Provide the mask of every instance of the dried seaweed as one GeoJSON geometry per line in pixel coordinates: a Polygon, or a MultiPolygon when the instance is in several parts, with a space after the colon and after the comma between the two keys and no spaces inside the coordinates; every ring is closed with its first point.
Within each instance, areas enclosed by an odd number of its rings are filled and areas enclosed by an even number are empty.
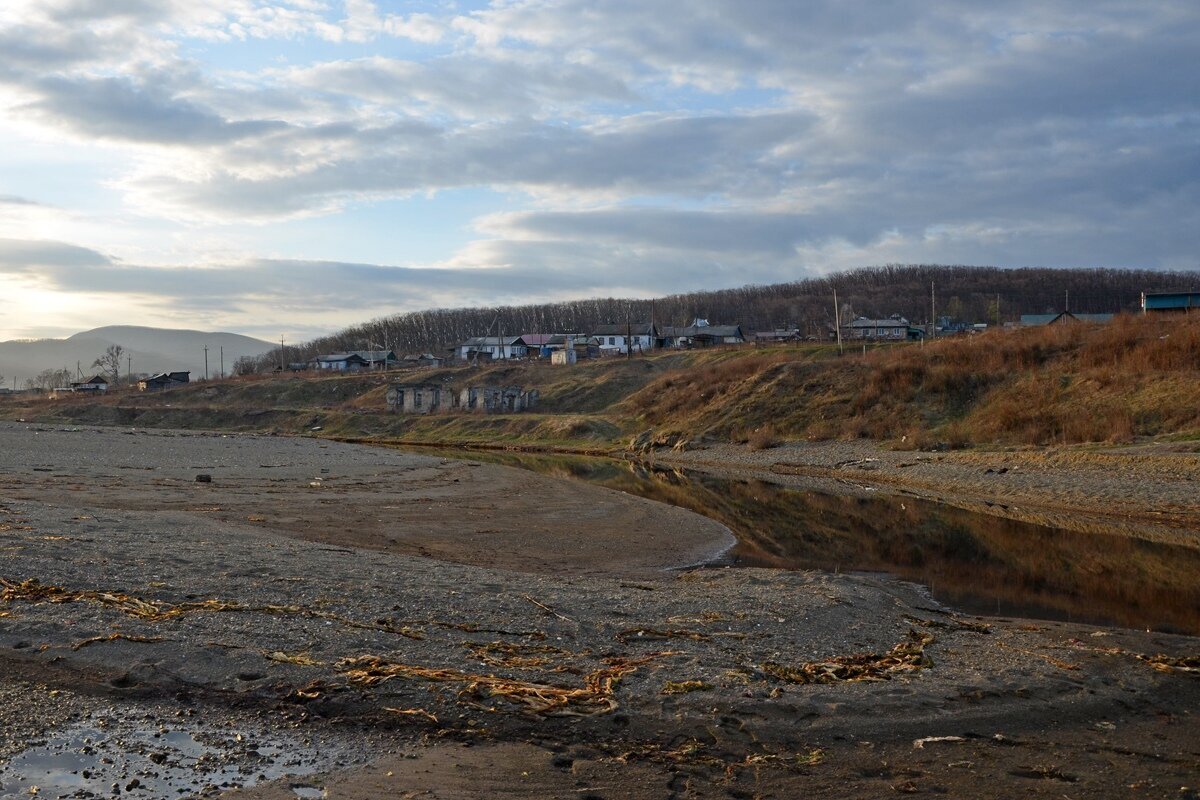
{"type": "Polygon", "coordinates": [[[373,687],[397,678],[461,684],[459,696],[469,695],[482,699],[499,698],[522,706],[531,713],[547,716],[588,716],[610,713],[619,706],[613,696],[620,680],[640,667],[667,654],[657,653],[636,659],[608,659],[606,667],[585,675],[582,687],[567,687],[524,681],[492,675],[479,675],[448,668],[434,668],[398,663],[375,656],[364,656],[342,660],[335,666],[355,685],[373,687]]]}
{"type": "Polygon", "coordinates": [[[546,604],[544,604],[527,594],[522,594],[521,598],[541,609],[547,614],[568,622],[574,622],[576,621],[560,613],[546,604]]]}
{"type": "Polygon", "coordinates": [[[529,669],[545,667],[558,658],[572,656],[572,652],[550,645],[535,645],[494,641],[486,644],[464,642],[463,644],[478,661],[494,666],[517,669],[529,669]]]}
{"type": "Polygon", "coordinates": [[[267,659],[274,662],[291,664],[299,666],[322,666],[324,662],[320,662],[312,658],[307,652],[291,653],[280,651],[262,651],[262,655],[267,659]]]}
{"type": "Polygon", "coordinates": [[[700,680],[686,680],[682,681],[667,681],[660,692],[665,695],[682,694],[698,691],[708,691],[713,689],[712,685],[700,680]]]}
{"type": "Polygon", "coordinates": [[[767,752],[747,754],[738,761],[728,761],[714,754],[708,753],[706,745],[698,740],[692,739],[672,749],[666,749],[658,743],[644,743],[634,749],[615,755],[615,759],[623,764],[641,761],[672,764],[686,764],[690,766],[702,766],[722,770],[727,781],[735,778],[738,771],[745,768],[772,765],[791,770],[796,770],[819,764],[824,760],[824,751],[817,749],[801,752],[767,752]]]}
{"type": "Polygon", "coordinates": [[[657,629],[638,627],[624,630],[616,634],[616,638],[622,643],[626,643],[631,639],[643,639],[647,640],[660,639],[689,639],[695,641],[710,641],[713,636],[701,632],[681,629],[657,629]]]}
{"type": "Polygon", "coordinates": [[[278,616],[299,616],[333,621],[348,627],[386,632],[414,639],[422,639],[424,634],[420,630],[394,624],[389,621],[361,622],[330,612],[320,611],[297,606],[272,605],[250,606],[234,602],[214,599],[176,604],[165,601],[148,600],[120,592],[107,592],[92,590],[73,590],[41,583],[32,578],[16,584],[0,577],[0,604],[6,605],[16,602],[62,604],[81,602],[113,608],[129,616],[152,622],[164,621],[195,613],[217,613],[221,612],[260,613],[278,616]]]}
{"type": "Polygon", "coordinates": [[[1110,648],[1079,648],[1093,652],[1111,655],[1122,655],[1131,657],[1146,663],[1156,670],[1167,673],[1181,673],[1193,675],[1200,675],[1200,655],[1175,657],[1162,654],[1149,655],[1116,647],[1110,648]]]}
{"type": "Polygon", "coordinates": [[[71,649],[75,651],[88,647],[94,644],[122,640],[140,643],[153,643],[165,641],[162,637],[149,637],[115,632],[110,634],[102,636],[97,636],[82,640],[72,645],[71,649]]]}
{"type": "Polygon", "coordinates": [[[706,611],[697,616],[682,615],[671,616],[666,619],[666,623],[674,625],[681,624],[709,624],[722,621],[725,619],[723,615],[717,612],[711,611],[706,611]]]}
{"type": "Polygon", "coordinates": [[[902,617],[911,623],[930,628],[951,629],[960,629],[982,634],[991,634],[992,628],[988,625],[950,616],[948,622],[926,619],[906,614],[902,617]]]}
{"type": "Polygon", "coordinates": [[[388,707],[385,707],[384,710],[394,714],[404,716],[419,717],[427,720],[435,724],[440,724],[437,716],[421,708],[404,709],[388,707]]]}
{"type": "Polygon", "coordinates": [[[1080,669],[1078,665],[1056,658],[1047,654],[1034,651],[1009,645],[1003,642],[997,642],[999,647],[1040,658],[1061,669],[1072,671],[1076,671],[1080,669]]]}
{"type": "Polygon", "coordinates": [[[910,629],[907,640],[895,645],[887,654],[858,654],[833,658],[823,661],[806,662],[794,668],[768,661],[762,668],[767,674],[792,683],[804,684],[891,680],[893,673],[917,671],[929,664],[924,652],[925,647],[935,641],[933,635],[910,629]]]}

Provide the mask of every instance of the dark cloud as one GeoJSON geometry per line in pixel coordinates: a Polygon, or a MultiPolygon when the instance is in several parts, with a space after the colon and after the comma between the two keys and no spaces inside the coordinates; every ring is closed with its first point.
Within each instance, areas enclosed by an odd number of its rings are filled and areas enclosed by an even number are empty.
{"type": "Polygon", "coordinates": [[[93,136],[149,143],[207,145],[234,141],[251,136],[260,136],[288,128],[286,123],[270,120],[230,121],[199,105],[171,93],[169,88],[150,82],[139,82],[129,78],[75,78],[47,77],[32,84],[42,97],[20,109],[93,136]]]}
{"type": "Polygon", "coordinates": [[[83,274],[88,268],[113,265],[110,258],[92,249],[53,241],[6,239],[0,239],[0,272],[45,274],[46,270],[60,269],[67,273],[83,274]]]}
{"type": "Polygon", "coordinates": [[[43,206],[39,202],[26,197],[9,194],[0,194],[0,205],[23,206],[43,206]]]}

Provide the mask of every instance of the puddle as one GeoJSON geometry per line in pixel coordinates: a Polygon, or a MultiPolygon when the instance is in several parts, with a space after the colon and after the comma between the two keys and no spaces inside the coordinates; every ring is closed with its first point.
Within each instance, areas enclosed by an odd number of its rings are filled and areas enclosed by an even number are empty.
{"type": "Polygon", "coordinates": [[[314,799],[324,798],[328,796],[324,789],[303,785],[295,785],[291,787],[292,792],[299,798],[314,799]]]}
{"type": "MultiPolygon", "coordinates": [[[[0,797],[77,798],[175,798],[216,795],[220,792],[289,776],[305,776],[331,766],[329,750],[307,741],[227,728],[216,730],[194,725],[146,730],[144,721],[126,723],[99,716],[31,746],[0,768],[0,797]]],[[[293,788],[299,798],[322,798],[325,791],[312,785],[297,783],[293,788]]]]}
{"type": "Polygon", "coordinates": [[[938,600],[972,613],[1060,620],[1200,635],[1200,554],[1199,548],[1149,542],[1125,536],[1120,532],[1079,533],[972,512],[929,501],[888,496],[863,497],[796,490],[761,481],[722,479],[703,473],[611,459],[498,452],[412,449],[414,453],[492,462],[596,484],[693,510],[727,525],[739,540],[732,553],[737,566],[884,572],[926,585],[938,600]]]}

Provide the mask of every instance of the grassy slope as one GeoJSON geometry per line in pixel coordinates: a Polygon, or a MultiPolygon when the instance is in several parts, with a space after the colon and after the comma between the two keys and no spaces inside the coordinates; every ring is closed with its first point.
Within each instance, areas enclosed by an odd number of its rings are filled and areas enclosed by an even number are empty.
{"type": "Polygon", "coordinates": [[[646,358],[604,360],[567,368],[538,363],[508,363],[478,369],[458,367],[388,375],[260,377],[197,385],[160,395],[119,394],[99,400],[81,399],[21,406],[9,400],[4,415],[96,423],[299,432],[320,426],[325,435],[393,438],[416,442],[531,444],[590,449],[616,446],[649,429],[662,441],[707,437],[764,444],[771,439],[871,437],[917,448],[933,443],[1046,443],[1127,440],[1135,436],[1200,436],[1200,319],[1126,317],[1106,326],[1069,325],[876,348],[866,354],[850,348],[842,358],[831,345],[811,345],[665,353],[646,358]],[[386,385],[391,380],[436,382],[456,389],[471,383],[538,387],[544,400],[538,413],[501,416],[447,414],[415,418],[384,413],[386,385]]]}

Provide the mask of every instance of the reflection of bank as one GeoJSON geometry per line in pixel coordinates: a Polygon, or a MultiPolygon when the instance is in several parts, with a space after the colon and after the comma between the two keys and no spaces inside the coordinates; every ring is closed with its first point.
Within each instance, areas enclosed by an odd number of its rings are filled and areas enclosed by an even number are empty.
{"type": "Polygon", "coordinates": [[[762,481],[728,479],[697,471],[615,459],[487,451],[437,450],[438,455],[487,461],[589,482],[696,511],[729,527],[739,540],[732,555],[739,567],[885,572],[926,585],[937,599],[964,610],[984,614],[1002,614],[1200,634],[1200,548],[1142,540],[1119,533],[1085,533],[1014,520],[911,497],[841,495],[793,489],[762,481]]]}

